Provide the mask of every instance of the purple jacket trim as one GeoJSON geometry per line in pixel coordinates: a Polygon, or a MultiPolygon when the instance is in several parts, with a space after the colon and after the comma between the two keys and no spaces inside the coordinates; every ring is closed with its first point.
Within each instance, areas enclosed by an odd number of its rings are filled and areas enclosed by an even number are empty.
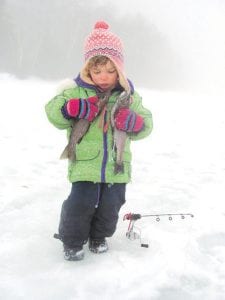
{"type": "Polygon", "coordinates": [[[70,120],[71,118],[67,111],[66,107],[66,103],[62,106],[61,110],[62,114],[65,119],[70,120]]]}
{"type": "MultiPolygon", "coordinates": [[[[107,143],[107,132],[104,132],[103,130],[103,157],[101,171],[101,182],[105,182],[105,173],[108,156],[107,143]]],[[[107,121],[107,111],[105,111],[104,120],[104,127],[107,121]]]]}
{"type": "MultiPolygon", "coordinates": [[[[95,85],[89,84],[82,80],[80,76],[80,74],[77,74],[79,75],[75,78],[74,79],[75,83],[79,86],[84,88],[88,88],[93,89],[96,91],[98,91],[97,87],[95,85]]],[[[134,92],[134,86],[132,82],[128,79],[127,79],[130,86],[131,92],[132,95],[134,92]]],[[[115,88],[114,91],[120,91],[120,90],[122,91],[123,89],[119,83],[115,88]]]]}

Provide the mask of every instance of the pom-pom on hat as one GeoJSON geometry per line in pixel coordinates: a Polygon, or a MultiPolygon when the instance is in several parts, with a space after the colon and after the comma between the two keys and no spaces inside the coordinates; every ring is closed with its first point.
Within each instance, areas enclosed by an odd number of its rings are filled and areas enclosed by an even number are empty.
{"type": "Polygon", "coordinates": [[[120,84],[125,90],[129,91],[129,84],[126,77],[124,73],[124,66],[123,45],[121,39],[116,35],[109,30],[109,25],[104,21],[98,21],[95,25],[93,30],[87,37],[85,41],[84,48],[84,53],[85,65],[81,73],[81,78],[88,83],[92,83],[87,67],[88,62],[91,58],[95,56],[102,55],[108,57],[114,64],[116,68],[119,75],[119,80],[120,84]]]}

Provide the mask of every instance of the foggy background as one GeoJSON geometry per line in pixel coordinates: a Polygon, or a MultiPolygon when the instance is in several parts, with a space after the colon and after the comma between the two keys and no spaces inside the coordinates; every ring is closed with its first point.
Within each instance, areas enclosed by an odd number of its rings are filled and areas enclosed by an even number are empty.
{"type": "Polygon", "coordinates": [[[195,90],[215,92],[224,91],[225,67],[225,1],[221,0],[145,0],[102,1],[52,0],[41,1],[33,0],[0,0],[0,73],[8,73],[13,74],[20,78],[39,77],[48,80],[59,80],[69,77],[73,78],[78,74],[83,63],[83,45],[84,39],[92,30],[95,22],[101,18],[109,23],[112,31],[122,38],[125,48],[125,63],[127,76],[138,86],[150,89],[183,90],[195,90]]]}
{"type": "Polygon", "coordinates": [[[163,300],[225,300],[225,231],[225,204],[225,144],[223,138],[225,130],[225,0],[80,0],[0,0],[0,85],[1,97],[0,122],[0,229],[0,270],[0,298],[6,300],[37,300],[99,299],[99,295],[108,300],[140,299],[163,300]],[[57,230],[62,202],[67,196],[71,188],[66,176],[66,162],[59,160],[59,156],[66,144],[65,130],[56,130],[48,121],[43,108],[54,95],[59,80],[76,77],[83,63],[83,41],[93,28],[95,21],[104,19],[111,24],[111,29],[123,39],[126,51],[125,62],[127,75],[134,83],[143,100],[144,106],[152,111],[154,127],[151,137],[132,143],[132,182],[128,185],[126,205],[122,207],[116,233],[109,241],[110,251],[100,258],[89,252],[85,245],[85,261],[70,264],[63,261],[61,243],[51,237],[57,230]],[[125,238],[128,222],[124,222],[122,216],[128,212],[144,214],[183,213],[193,213],[195,217],[182,219],[174,215],[173,222],[162,216],[160,223],[151,218],[143,218],[136,224],[142,240],[130,241],[125,238]],[[139,246],[141,241],[149,243],[148,249],[139,246]]]}

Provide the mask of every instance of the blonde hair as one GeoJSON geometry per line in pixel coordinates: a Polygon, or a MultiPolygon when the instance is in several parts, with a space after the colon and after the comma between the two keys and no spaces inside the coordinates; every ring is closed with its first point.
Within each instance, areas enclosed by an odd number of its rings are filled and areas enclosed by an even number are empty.
{"type": "MultiPolygon", "coordinates": [[[[99,55],[97,56],[95,56],[91,58],[88,62],[86,66],[86,75],[91,79],[92,79],[91,77],[90,70],[93,68],[95,68],[99,66],[99,65],[102,66],[106,65],[108,62],[112,62],[110,63],[115,67],[116,71],[117,71],[117,70],[114,63],[110,60],[111,59],[105,56],[99,55]]],[[[118,75],[118,72],[117,73],[118,75]]]]}
{"type": "Polygon", "coordinates": [[[130,90],[129,84],[125,76],[120,70],[118,67],[109,57],[101,55],[97,55],[89,59],[85,64],[83,68],[80,73],[81,79],[88,83],[89,84],[94,84],[91,77],[90,73],[90,69],[93,67],[97,67],[99,65],[105,65],[109,61],[112,63],[116,70],[118,74],[119,80],[120,85],[127,91],[131,91],[130,90]]]}
{"type": "Polygon", "coordinates": [[[112,64],[113,63],[108,57],[100,55],[96,56],[95,56],[90,59],[87,64],[87,68],[88,72],[91,68],[96,67],[99,65],[106,65],[109,60],[112,64]]]}

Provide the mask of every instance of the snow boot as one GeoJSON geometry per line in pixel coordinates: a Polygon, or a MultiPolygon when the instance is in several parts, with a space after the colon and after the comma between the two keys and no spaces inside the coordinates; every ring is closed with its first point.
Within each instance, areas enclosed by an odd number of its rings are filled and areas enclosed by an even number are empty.
{"type": "Polygon", "coordinates": [[[83,260],[84,256],[84,252],[83,247],[76,247],[72,248],[67,246],[68,245],[63,245],[64,249],[64,256],[65,260],[72,261],[76,261],[83,260]]]}
{"type": "Polygon", "coordinates": [[[103,253],[108,251],[108,246],[107,242],[105,238],[101,239],[91,239],[90,237],[89,242],[89,250],[94,253],[103,253]]]}

